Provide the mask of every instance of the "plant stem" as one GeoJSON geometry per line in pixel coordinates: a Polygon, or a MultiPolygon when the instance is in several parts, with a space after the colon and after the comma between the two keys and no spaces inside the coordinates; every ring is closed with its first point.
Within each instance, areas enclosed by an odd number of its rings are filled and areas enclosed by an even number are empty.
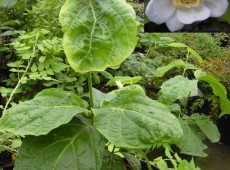
{"type": "Polygon", "coordinates": [[[149,170],[153,170],[148,158],[147,159],[146,152],[145,154],[142,150],[138,150],[138,151],[145,160],[148,168],[149,170]]]}
{"type": "Polygon", "coordinates": [[[14,94],[15,94],[17,89],[18,89],[21,84],[22,80],[25,76],[27,73],[28,69],[29,69],[32,62],[32,58],[30,59],[25,71],[17,83],[15,87],[11,93],[9,99],[8,99],[4,108],[3,113],[4,114],[6,110],[8,107],[8,106],[10,103],[14,94]]]}
{"type": "Polygon", "coordinates": [[[185,73],[187,69],[187,66],[186,66],[188,62],[189,56],[189,52],[187,48],[186,62],[185,61],[186,64],[184,68],[183,75],[183,77],[185,77],[185,73]]]}
{"type": "MultiPolygon", "coordinates": [[[[3,113],[4,114],[8,107],[8,106],[10,103],[14,94],[16,93],[16,91],[20,86],[23,79],[26,75],[28,70],[30,67],[32,63],[33,57],[34,57],[36,52],[37,43],[37,41],[33,47],[33,51],[32,55],[29,60],[28,64],[25,70],[25,71],[17,83],[15,87],[11,93],[9,99],[8,99],[4,108],[3,113]]],[[[37,37],[36,42],[38,38],[39,37],[37,37]]]]}
{"type": "Polygon", "coordinates": [[[89,95],[90,105],[90,109],[93,108],[94,108],[93,95],[92,80],[92,75],[90,71],[88,74],[88,83],[89,95]]]}

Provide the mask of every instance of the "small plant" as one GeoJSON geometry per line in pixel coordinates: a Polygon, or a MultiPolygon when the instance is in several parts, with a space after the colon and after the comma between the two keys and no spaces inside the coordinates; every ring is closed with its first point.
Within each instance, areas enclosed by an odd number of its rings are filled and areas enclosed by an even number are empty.
{"type": "Polygon", "coordinates": [[[199,55],[193,50],[184,44],[178,43],[171,43],[167,45],[171,47],[182,48],[186,48],[187,52],[186,58],[188,59],[184,62],[183,60],[176,60],[165,66],[159,68],[154,72],[155,77],[161,77],[165,75],[165,73],[174,68],[182,68],[182,75],[178,75],[166,81],[161,85],[161,89],[159,93],[158,101],[166,105],[176,114],[181,125],[184,133],[181,143],[177,145],[182,153],[194,156],[199,156],[203,157],[207,155],[203,151],[208,147],[201,142],[207,137],[211,142],[217,142],[220,137],[217,127],[210,121],[209,117],[201,113],[188,113],[188,103],[190,99],[194,96],[199,96],[198,82],[204,82],[208,83],[211,87],[215,96],[219,97],[219,101],[221,109],[221,113],[219,117],[229,113],[230,106],[230,102],[227,97],[227,92],[225,88],[217,79],[212,76],[208,75],[195,65],[188,63],[189,57],[194,56],[199,62],[203,61],[200,55],[199,55]],[[193,70],[194,78],[190,79],[186,76],[189,70],[193,70]]]}
{"type": "Polygon", "coordinates": [[[172,151],[170,147],[166,146],[165,151],[166,158],[164,159],[163,160],[162,156],[158,157],[159,158],[154,159],[154,161],[158,167],[162,170],[200,170],[200,168],[195,166],[194,160],[193,159],[189,162],[186,160],[181,159],[179,155],[176,153],[175,152],[172,156],[172,151]],[[168,166],[169,162],[170,163],[174,166],[170,167],[168,166]]]}

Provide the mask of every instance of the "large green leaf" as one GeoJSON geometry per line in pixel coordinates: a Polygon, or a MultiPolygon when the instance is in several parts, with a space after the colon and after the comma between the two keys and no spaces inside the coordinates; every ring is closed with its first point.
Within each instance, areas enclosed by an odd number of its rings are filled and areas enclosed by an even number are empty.
{"type": "Polygon", "coordinates": [[[75,118],[67,124],[63,125],[56,129],[50,132],[48,135],[35,137],[36,136],[29,136],[25,138],[17,156],[16,164],[14,169],[17,170],[81,170],[101,170],[103,159],[103,153],[105,145],[105,140],[92,125],[85,120],[75,118]]]}
{"type": "Polygon", "coordinates": [[[136,43],[136,35],[137,29],[135,17],[135,13],[131,6],[126,3],[125,0],[67,0],[65,4],[61,9],[59,18],[63,28],[64,34],[64,38],[63,43],[65,52],[70,65],[77,72],[104,71],[108,67],[114,67],[119,65],[131,54],[135,47],[136,43]]]}
{"type": "Polygon", "coordinates": [[[187,122],[181,119],[179,119],[179,121],[183,130],[183,136],[181,142],[177,145],[180,149],[180,152],[186,154],[194,156],[197,156],[204,157],[208,155],[203,151],[208,148],[207,147],[207,146],[203,144],[201,139],[199,137],[196,129],[188,125],[187,122]]]}
{"type": "Polygon", "coordinates": [[[191,92],[195,87],[196,89],[197,81],[198,80],[189,80],[189,79],[179,75],[175,77],[170,79],[162,84],[159,99],[158,97],[158,101],[167,105],[169,105],[171,104],[178,99],[185,97],[188,97],[191,92]]]}
{"type": "Polygon", "coordinates": [[[209,118],[209,117],[202,114],[201,115],[199,114],[193,114],[189,117],[188,121],[191,121],[197,125],[200,129],[207,137],[207,138],[211,140],[210,141],[214,143],[214,142],[218,142],[220,139],[220,134],[217,127],[209,118]]]}
{"type": "Polygon", "coordinates": [[[177,143],[182,135],[182,130],[178,121],[170,112],[168,108],[164,105],[158,102],[147,97],[144,91],[141,87],[137,85],[127,86],[107,95],[107,98],[103,101],[100,109],[93,109],[94,117],[94,124],[97,129],[110,141],[117,147],[138,148],[148,148],[153,146],[157,144],[168,143],[177,143]]]}
{"type": "Polygon", "coordinates": [[[53,129],[58,127],[63,124],[68,123],[77,113],[88,112],[84,107],[82,100],[78,97],[70,93],[64,91],[60,89],[56,89],[46,89],[39,93],[31,100],[19,103],[19,104],[14,106],[6,111],[0,120],[0,129],[8,131],[14,134],[22,136],[27,135],[36,135],[34,136],[44,135],[48,133],[53,129]]]}

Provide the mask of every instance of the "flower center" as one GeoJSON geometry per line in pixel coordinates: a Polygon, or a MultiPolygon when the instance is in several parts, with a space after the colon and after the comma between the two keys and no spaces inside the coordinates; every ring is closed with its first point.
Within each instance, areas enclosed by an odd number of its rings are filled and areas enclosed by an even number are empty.
{"type": "Polygon", "coordinates": [[[173,4],[177,7],[183,9],[185,9],[193,7],[198,7],[200,4],[202,0],[172,0],[173,4]]]}

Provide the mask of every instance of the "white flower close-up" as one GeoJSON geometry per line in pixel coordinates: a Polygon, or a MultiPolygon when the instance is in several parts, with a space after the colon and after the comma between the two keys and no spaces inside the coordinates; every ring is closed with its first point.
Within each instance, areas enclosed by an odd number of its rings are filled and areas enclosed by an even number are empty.
{"type": "Polygon", "coordinates": [[[145,13],[149,20],[159,25],[160,24],[166,23],[168,29],[172,32],[180,30],[187,24],[191,24],[197,21],[201,21],[205,20],[210,17],[219,17],[223,15],[227,11],[228,7],[228,0],[150,0],[146,7],[145,13]]]}

